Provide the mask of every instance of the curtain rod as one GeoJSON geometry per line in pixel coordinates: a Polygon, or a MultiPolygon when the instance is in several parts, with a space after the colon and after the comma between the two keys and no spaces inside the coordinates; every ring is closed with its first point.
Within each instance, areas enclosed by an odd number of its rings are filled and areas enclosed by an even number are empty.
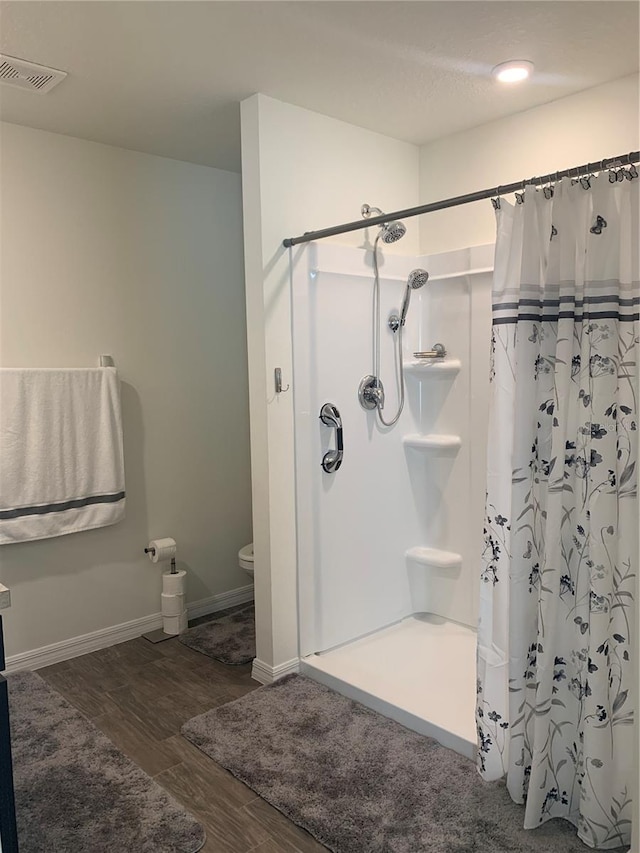
{"type": "Polygon", "coordinates": [[[574,177],[633,164],[640,162],[640,152],[636,151],[628,154],[619,156],[537,177],[436,202],[323,229],[309,232],[297,237],[283,239],[283,247],[288,248],[303,243],[365,228],[398,219],[404,219],[419,215],[511,193],[523,189],[530,184],[536,186],[560,180],[565,177],[574,177]]]}

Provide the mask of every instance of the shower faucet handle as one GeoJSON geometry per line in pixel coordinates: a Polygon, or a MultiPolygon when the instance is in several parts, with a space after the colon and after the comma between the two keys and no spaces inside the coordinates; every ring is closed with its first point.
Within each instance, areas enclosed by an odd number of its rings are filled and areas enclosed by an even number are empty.
{"type": "Polygon", "coordinates": [[[366,410],[383,410],[385,401],[385,394],[382,382],[373,375],[369,374],[364,376],[359,385],[358,392],[358,398],[361,406],[366,410]]]}

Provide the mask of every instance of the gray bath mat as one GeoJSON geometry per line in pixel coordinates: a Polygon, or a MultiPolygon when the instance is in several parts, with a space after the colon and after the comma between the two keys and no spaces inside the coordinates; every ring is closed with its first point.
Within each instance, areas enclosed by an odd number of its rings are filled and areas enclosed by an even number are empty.
{"type": "Polygon", "coordinates": [[[228,665],[239,665],[248,663],[255,658],[255,607],[251,605],[224,616],[205,622],[187,630],[179,636],[180,642],[197,651],[228,665]]]}
{"type": "Polygon", "coordinates": [[[18,833],[21,853],[143,853],[194,853],[204,845],[205,831],[171,796],[116,748],[109,739],[34,672],[18,672],[8,677],[18,833]]]}
{"type": "Polygon", "coordinates": [[[184,736],[335,853],[520,853],[589,853],[568,822],[556,819],[531,832],[522,829],[524,808],[512,802],[502,783],[484,783],[471,761],[307,678],[293,675],[188,721],[181,730],[184,736]]]}

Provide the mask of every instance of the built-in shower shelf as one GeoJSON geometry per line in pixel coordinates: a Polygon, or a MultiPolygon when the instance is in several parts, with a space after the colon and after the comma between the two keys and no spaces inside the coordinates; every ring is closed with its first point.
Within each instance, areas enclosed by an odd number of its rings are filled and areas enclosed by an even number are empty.
{"type": "Polygon", "coordinates": [[[445,435],[431,434],[422,435],[418,434],[408,434],[401,439],[404,446],[420,450],[437,451],[456,451],[461,445],[461,436],[444,434],[445,435]]]}
{"type": "Polygon", "coordinates": [[[460,554],[432,548],[422,547],[415,547],[406,551],[405,555],[407,559],[415,563],[429,567],[444,569],[456,569],[461,567],[462,563],[462,558],[460,554]]]}
{"type": "Polygon", "coordinates": [[[450,377],[455,376],[460,370],[462,362],[458,359],[453,359],[446,358],[442,359],[425,359],[408,361],[403,364],[405,373],[419,377],[435,376],[442,377],[450,377]]]}

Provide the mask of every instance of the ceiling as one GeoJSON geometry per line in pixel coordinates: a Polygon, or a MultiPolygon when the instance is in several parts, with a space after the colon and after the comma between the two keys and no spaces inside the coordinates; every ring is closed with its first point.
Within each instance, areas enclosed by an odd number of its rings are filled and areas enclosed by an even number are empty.
{"type": "Polygon", "coordinates": [[[257,92],[419,145],[632,73],[638,70],[638,2],[562,0],[432,1],[339,0],[284,2],[276,0],[99,2],[6,0],[0,3],[0,52],[69,72],[67,78],[49,95],[0,86],[0,115],[6,121],[237,172],[240,168],[240,101],[257,92]],[[495,64],[511,58],[530,59],[537,68],[532,82],[510,89],[494,82],[488,73],[495,64]]]}

